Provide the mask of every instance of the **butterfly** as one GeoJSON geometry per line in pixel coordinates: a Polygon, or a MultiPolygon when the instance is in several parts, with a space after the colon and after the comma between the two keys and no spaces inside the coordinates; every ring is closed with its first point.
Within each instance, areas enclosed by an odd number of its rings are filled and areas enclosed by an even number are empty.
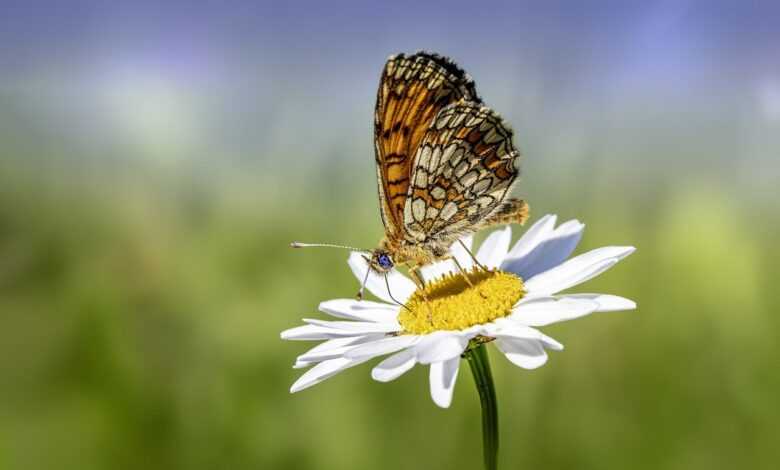
{"type": "MultiPolygon", "coordinates": [[[[419,52],[410,55],[396,54],[387,60],[380,79],[374,117],[374,136],[378,194],[385,235],[375,250],[364,250],[371,269],[384,275],[398,265],[406,265],[421,284],[418,267],[450,257],[449,247],[464,236],[495,224],[524,223],[528,216],[528,206],[523,200],[510,197],[510,192],[518,180],[520,155],[512,142],[513,132],[496,112],[484,105],[470,76],[450,59],[434,53],[419,52]]],[[[292,246],[313,246],[295,242],[292,246]]]]}

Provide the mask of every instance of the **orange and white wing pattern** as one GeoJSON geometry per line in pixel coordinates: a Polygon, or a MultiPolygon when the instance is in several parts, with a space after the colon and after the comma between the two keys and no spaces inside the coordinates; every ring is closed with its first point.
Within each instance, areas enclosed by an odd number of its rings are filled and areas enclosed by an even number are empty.
{"type": "Polygon", "coordinates": [[[449,59],[433,54],[421,52],[408,56],[401,54],[390,57],[385,66],[379,86],[375,114],[375,137],[378,189],[382,217],[387,237],[398,241],[404,237],[404,208],[407,197],[415,153],[434,119],[443,108],[461,100],[479,102],[473,82],[469,76],[449,59]]]}
{"type": "Polygon", "coordinates": [[[476,230],[492,217],[500,216],[509,209],[515,210],[522,201],[504,199],[519,175],[519,153],[512,144],[513,133],[495,112],[479,103],[459,102],[448,106],[438,113],[421,142],[414,159],[415,165],[412,172],[412,183],[409,189],[404,209],[404,230],[407,243],[450,242],[462,235],[476,230]]]}

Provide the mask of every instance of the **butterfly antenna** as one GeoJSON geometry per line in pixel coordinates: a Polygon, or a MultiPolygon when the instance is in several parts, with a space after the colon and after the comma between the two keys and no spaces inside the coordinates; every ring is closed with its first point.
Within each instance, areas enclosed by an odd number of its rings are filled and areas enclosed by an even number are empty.
{"type": "Polygon", "coordinates": [[[345,249],[358,252],[370,252],[371,250],[359,248],[343,245],[323,243],[306,243],[294,241],[289,244],[293,248],[319,247],[327,247],[334,248],[345,249]]]}

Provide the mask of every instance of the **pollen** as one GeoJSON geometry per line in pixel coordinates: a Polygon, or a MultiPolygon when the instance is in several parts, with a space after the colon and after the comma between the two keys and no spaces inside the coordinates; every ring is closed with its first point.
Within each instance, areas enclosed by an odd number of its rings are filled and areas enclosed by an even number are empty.
{"type": "Polygon", "coordinates": [[[513,307],[525,294],[524,286],[521,278],[513,274],[498,270],[487,270],[475,268],[465,273],[453,273],[429,283],[423,288],[418,288],[401,309],[398,319],[405,334],[426,334],[441,330],[463,330],[475,325],[487,323],[510,314],[513,307]]]}

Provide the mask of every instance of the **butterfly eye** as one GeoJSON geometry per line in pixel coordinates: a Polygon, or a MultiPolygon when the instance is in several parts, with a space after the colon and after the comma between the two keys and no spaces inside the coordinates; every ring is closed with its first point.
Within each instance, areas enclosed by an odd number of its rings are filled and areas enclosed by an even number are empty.
{"type": "Polygon", "coordinates": [[[389,256],[387,254],[383,253],[378,256],[377,260],[380,266],[385,269],[389,269],[393,267],[393,263],[389,256]]]}

